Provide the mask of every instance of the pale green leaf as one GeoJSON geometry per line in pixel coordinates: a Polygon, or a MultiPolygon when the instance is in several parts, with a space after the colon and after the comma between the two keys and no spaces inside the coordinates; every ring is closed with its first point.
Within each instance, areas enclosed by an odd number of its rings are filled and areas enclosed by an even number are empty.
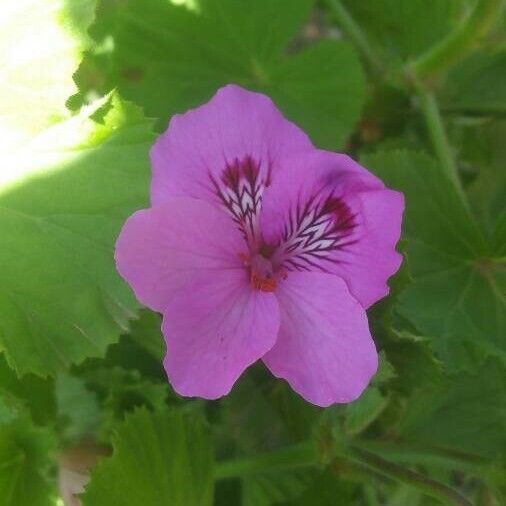
{"type": "Polygon", "coordinates": [[[123,506],[158,506],[162,505],[179,506],[208,506],[212,504],[213,492],[213,454],[209,434],[202,420],[196,415],[189,414],[176,410],[163,410],[151,413],[143,409],[127,417],[113,438],[113,456],[102,461],[93,471],[91,480],[82,499],[83,506],[97,506],[119,504],[123,506]]]}
{"type": "Polygon", "coordinates": [[[71,2],[64,0],[17,0],[12,2],[3,2],[0,20],[0,145],[3,151],[18,144],[51,124],[69,116],[65,103],[68,97],[77,91],[72,75],[76,70],[87,42],[86,30],[94,18],[95,0],[75,0],[71,2]]]}
{"type": "Polygon", "coordinates": [[[136,108],[113,96],[77,116],[46,130],[34,138],[18,152],[1,157],[4,168],[0,176],[0,228],[2,232],[2,246],[0,250],[0,312],[3,316],[0,325],[0,342],[9,363],[20,374],[31,372],[41,375],[51,374],[89,356],[102,356],[110,343],[116,341],[122,329],[127,329],[127,320],[135,315],[136,304],[132,294],[116,273],[113,260],[114,241],[125,218],[133,211],[147,204],[148,166],[147,151],[152,140],[151,125],[136,108]]]}

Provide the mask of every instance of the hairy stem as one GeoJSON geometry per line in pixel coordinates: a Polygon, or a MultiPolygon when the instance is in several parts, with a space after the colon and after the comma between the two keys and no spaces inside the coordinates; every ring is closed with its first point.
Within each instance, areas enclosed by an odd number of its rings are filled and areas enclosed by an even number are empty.
{"type": "Polygon", "coordinates": [[[458,27],[445,38],[417,58],[410,66],[410,73],[414,74],[418,80],[431,80],[448,68],[452,64],[461,59],[474,49],[497,21],[503,4],[503,0],[478,0],[474,8],[458,27]]]}
{"type": "Polygon", "coordinates": [[[420,109],[423,115],[428,133],[435,153],[446,175],[452,182],[462,200],[467,208],[467,201],[458,175],[458,171],[446,132],[440,112],[435,95],[432,91],[428,90],[423,85],[417,85],[416,89],[420,105],[420,109]]]}
{"type": "Polygon", "coordinates": [[[377,74],[381,74],[383,70],[383,66],[378,56],[371,45],[369,43],[365,34],[346,9],[339,0],[327,0],[329,7],[342,29],[361,53],[373,72],[377,74]]]}
{"type": "MultiPolygon", "coordinates": [[[[330,462],[331,469],[338,473],[349,473],[359,475],[365,475],[372,479],[379,479],[383,477],[396,480],[410,485],[422,492],[447,504],[455,506],[472,506],[468,500],[455,490],[437,481],[427,477],[417,472],[387,460],[375,454],[357,446],[347,446],[343,448],[344,454],[337,455],[330,462]]],[[[316,447],[312,441],[308,441],[274,451],[247,457],[219,462],[215,469],[215,478],[220,479],[238,477],[256,473],[317,466],[322,463],[316,447]]]]}
{"type": "Polygon", "coordinates": [[[375,454],[353,446],[351,450],[353,456],[373,469],[377,472],[401,482],[412,485],[415,488],[428,495],[441,501],[446,504],[458,506],[472,506],[472,503],[455,490],[439,482],[425,476],[417,472],[386,460],[375,454]]]}
{"type": "Polygon", "coordinates": [[[308,441],[303,443],[291,446],[274,451],[243,458],[228,460],[218,463],[215,469],[215,477],[220,479],[240,476],[257,472],[261,472],[300,467],[316,465],[318,461],[316,448],[312,442],[308,441]]]}

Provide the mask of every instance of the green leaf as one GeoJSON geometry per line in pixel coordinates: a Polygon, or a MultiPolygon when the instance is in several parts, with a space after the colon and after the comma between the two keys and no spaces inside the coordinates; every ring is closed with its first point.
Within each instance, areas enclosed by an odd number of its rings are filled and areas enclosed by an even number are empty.
{"type": "Polygon", "coordinates": [[[334,474],[330,471],[326,471],[314,482],[298,500],[294,502],[294,506],[304,506],[308,505],[315,506],[347,506],[351,504],[355,504],[353,493],[355,486],[349,483],[342,481],[337,474],[334,474]]]}
{"type": "Polygon", "coordinates": [[[62,373],[57,376],[55,384],[56,397],[58,408],[58,415],[60,419],[62,437],[66,443],[75,443],[94,433],[100,423],[101,415],[96,396],[87,388],[83,379],[62,373]]]}
{"type": "Polygon", "coordinates": [[[141,310],[139,319],[132,322],[129,334],[130,338],[149,352],[152,356],[160,361],[162,361],[166,351],[166,345],[161,330],[161,320],[160,315],[152,311],[146,310],[141,310]]]}
{"type": "Polygon", "coordinates": [[[506,87],[504,83],[506,79],[506,50],[501,50],[493,53],[482,51],[472,56],[454,68],[449,75],[447,84],[443,89],[441,100],[442,107],[448,110],[474,114],[506,114],[506,87]]]}
{"type": "Polygon", "coordinates": [[[53,123],[70,116],[64,104],[68,97],[78,91],[72,77],[78,65],[83,51],[87,46],[86,30],[93,20],[96,0],[79,0],[70,2],[63,0],[20,0],[15,2],[4,2],[2,6],[2,17],[0,21],[0,144],[3,150],[14,146],[53,123]]]}
{"type": "Polygon", "coordinates": [[[306,469],[293,469],[284,471],[261,473],[249,475],[242,478],[242,506],[273,506],[296,499],[308,486],[314,479],[315,473],[306,469]]]}
{"type": "Polygon", "coordinates": [[[24,146],[22,151],[2,158],[5,168],[0,177],[0,227],[3,239],[0,255],[0,312],[3,316],[0,325],[0,342],[9,363],[20,374],[31,372],[44,376],[58,371],[89,356],[102,356],[109,344],[116,341],[122,329],[126,330],[128,319],[133,317],[137,305],[131,293],[115,271],[113,260],[114,241],[125,218],[134,210],[147,205],[148,168],[147,151],[152,139],[151,125],[137,109],[113,95],[82,113],[41,133],[24,146]]]}
{"type": "Polygon", "coordinates": [[[102,7],[93,33],[97,40],[111,40],[114,50],[106,54],[100,53],[86,60],[79,75],[83,87],[93,88],[104,68],[109,68],[105,90],[117,87],[124,96],[143,106],[147,114],[159,119],[158,126],[163,129],[171,115],[206,102],[219,87],[229,83],[234,83],[269,94],[286,115],[307,131],[316,144],[327,147],[341,147],[358,119],[364,99],[364,80],[358,57],[352,47],[343,41],[325,41],[293,54],[286,54],[287,45],[309,14],[312,0],[258,0],[254,2],[238,2],[234,0],[202,0],[194,10],[162,0],[128,1],[102,7]]]}
{"type": "Polygon", "coordinates": [[[190,415],[178,410],[163,410],[151,413],[142,409],[127,417],[113,438],[114,456],[101,462],[92,473],[92,478],[82,499],[83,506],[97,506],[119,504],[126,506],[159,506],[163,504],[174,506],[211,505],[213,496],[213,452],[208,432],[202,420],[194,414],[190,415]]]}
{"type": "Polygon", "coordinates": [[[493,231],[492,239],[493,243],[494,251],[496,251],[498,256],[506,257],[506,208],[501,214],[497,220],[495,227],[493,231]]]}
{"type": "Polygon", "coordinates": [[[372,380],[372,385],[379,385],[384,383],[388,383],[390,380],[394,379],[397,375],[394,367],[387,358],[386,353],[382,350],[379,354],[379,363],[378,370],[372,380]]]}
{"type": "Polygon", "coordinates": [[[465,6],[465,2],[458,0],[363,0],[359,1],[345,0],[345,5],[355,20],[367,33],[375,45],[380,47],[390,59],[394,56],[409,58],[422,52],[444,37],[454,25],[465,6]]]}
{"type": "MultiPolygon", "coordinates": [[[[452,143],[459,147],[459,158],[463,167],[476,176],[466,187],[466,191],[474,211],[486,230],[491,231],[502,212],[506,212],[506,172],[504,168],[506,164],[506,145],[504,141],[506,134],[506,123],[505,119],[487,118],[488,119],[461,120],[455,119],[452,124],[452,143]]],[[[498,244],[493,250],[497,251],[502,246],[498,244]]],[[[506,244],[505,239],[501,244],[506,244]]]]}
{"type": "Polygon", "coordinates": [[[47,428],[38,428],[25,416],[20,416],[6,424],[0,425],[0,503],[4,506],[19,506],[23,505],[38,506],[52,506],[54,493],[53,487],[47,476],[54,457],[55,445],[53,434],[47,428]]]}
{"type": "Polygon", "coordinates": [[[489,360],[474,374],[460,373],[420,391],[411,398],[407,411],[401,423],[401,435],[411,441],[418,441],[429,445],[455,449],[489,457],[497,456],[506,446],[506,378],[502,364],[495,360],[489,360]]]}
{"type": "Polygon", "coordinates": [[[359,399],[346,406],[345,428],[347,433],[351,435],[356,435],[363,431],[381,414],[388,404],[388,399],[384,397],[377,387],[371,386],[365,391],[359,399]]]}
{"type": "Polygon", "coordinates": [[[406,199],[406,209],[404,223],[404,233],[408,240],[407,252],[414,282],[407,287],[399,297],[398,311],[415,325],[418,331],[432,340],[433,347],[448,366],[457,368],[464,367],[475,368],[486,353],[506,357],[506,312],[504,264],[491,244],[485,240],[473,218],[462,203],[452,185],[435,162],[429,157],[421,153],[405,151],[393,151],[366,156],[363,162],[384,180],[386,184],[403,192],[406,199]]]}
{"type": "Polygon", "coordinates": [[[3,397],[0,397],[0,426],[5,425],[14,420],[18,416],[19,412],[19,408],[15,405],[16,403],[3,397]]]}
{"type": "Polygon", "coordinates": [[[56,415],[56,405],[54,389],[54,383],[52,379],[43,379],[32,374],[28,374],[20,378],[16,375],[15,371],[9,367],[3,354],[0,354],[0,394],[13,399],[25,409],[30,411],[31,417],[36,424],[45,425],[53,423],[56,415]]]}
{"type": "Polygon", "coordinates": [[[443,373],[443,368],[441,362],[436,359],[429,339],[417,336],[406,331],[395,332],[395,339],[390,340],[387,345],[387,349],[388,355],[393,364],[398,375],[393,382],[394,389],[404,395],[410,394],[413,390],[420,387],[420,385],[430,385],[439,380],[443,373]]]}
{"type": "Polygon", "coordinates": [[[85,375],[87,387],[97,395],[102,409],[98,438],[107,440],[111,431],[126,414],[140,407],[159,409],[165,407],[169,389],[168,382],[156,383],[144,377],[136,370],[126,370],[119,367],[99,368],[87,371],[85,375]]]}

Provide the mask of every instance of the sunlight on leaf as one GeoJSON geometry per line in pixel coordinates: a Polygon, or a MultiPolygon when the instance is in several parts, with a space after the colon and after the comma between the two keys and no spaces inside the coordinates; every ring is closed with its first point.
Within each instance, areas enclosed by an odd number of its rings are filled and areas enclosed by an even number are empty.
{"type": "Polygon", "coordinates": [[[10,365],[20,373],[32,372],[45,376],[91,356],[103,356],[108,344],[116,341],[137,306],[130,292],[116,274],[113,263],[114,240],[125,217],[133,210],[145,206],[147,198],[148,166],[147,151],[152,139],[151,122],[143,117],[139,110],[113,95],[82,115],[76,116],[41,133],[29,143],[20,155],[9,158],[14,165],[11,173],[19,176],[0,192],[0,226],[5,234],[4,246],[0,251],[0,277],[3,289],[0,295],[0,312],[5,315],[0,325],[0,341],[10,365]]]}
{"type": "Polygon", "coordinates": [[[0,145],[2,153],[26,140],[30,136],[50,125],[69,116],[65,103],[68,97],[77,91],[72,75],[76,70],[84,50],[90,43],[85,31],[94,18],[95,0],[81,0],[69,2],[65,0],[17,0],[13,2],[3,2],[0,23],[0,145]]]}

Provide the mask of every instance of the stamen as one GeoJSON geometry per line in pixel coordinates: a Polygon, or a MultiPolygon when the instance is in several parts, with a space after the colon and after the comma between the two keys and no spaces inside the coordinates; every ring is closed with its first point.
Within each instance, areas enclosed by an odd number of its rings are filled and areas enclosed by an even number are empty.
{"type": "Polygon", "coordinates": [[[243,262],[244,266],[248,268],[250,279],[250,284],[253,289],[260,290],[266,292],[272,292],[276,289],[277,285],[276,275],[270,260],[261,254],[257,254],[250,256],[240,252],[239,257],[243,262]]]}
{"type": "Polygon", "coordinates": [[[250,278],[250,283],[252,288],[266,292],[274,292],[277,286],[277,281],[273,278],[266,278],[259,276],[256,272],[252,270],[250,278]]]}

